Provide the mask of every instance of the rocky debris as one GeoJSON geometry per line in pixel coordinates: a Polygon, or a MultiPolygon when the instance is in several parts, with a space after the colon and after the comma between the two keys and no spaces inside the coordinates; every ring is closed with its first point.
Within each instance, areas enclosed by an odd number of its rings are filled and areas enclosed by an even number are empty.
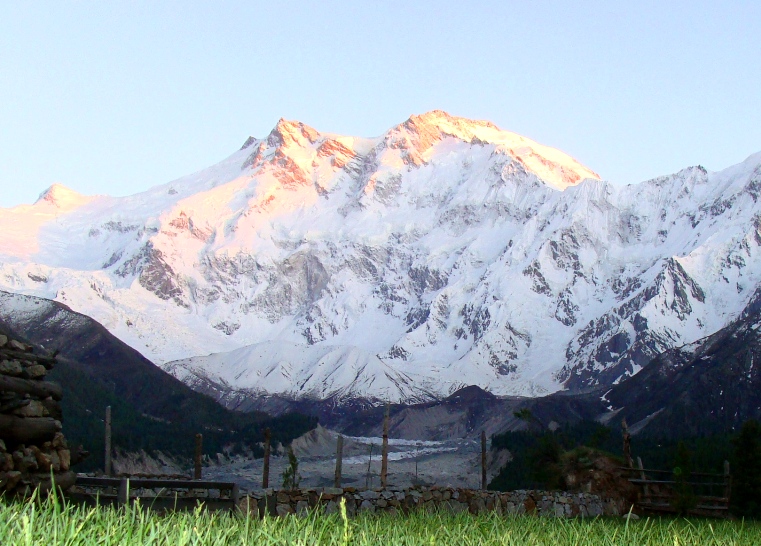
{"type": "Polygon", "coordinates": [[[573,493],[558,491],[535,491],[523,490],[508,492],[487,491],[433,486],[435,487],[395,488],[368,490],[358,490],[352,487],[340,488],[309,488],[289,491],[268,489],[252,491],[240,498],[239,509],[251,517],[303,515],[312,510],[319,510],[326,514],[334,513],[340,510],[341,499],[345,499],[346,514],[351,517],[362,511],[374,513],[405,514],[415,510],[440,511],[455,513],[468,512],[474,515],[491,512],[503,515],[525,514],[548,517],[594,517],[604,515],[619,516],[629,511],[630,506],[622,508],[614,500],[587,493],[573,493]]]}
{"type": "Polygon", "coordinates": [[[115,446],[113,460],[113,475],[124,477],[171,476],[173,480],[178,476],[182,476],[187,479],[187,473],[181,461],[176,460],[172,457],[159,451],[155,451],[150,454],[141,449],[132,453],[115,446]]]}
{"type": "Polygon", "coordinates": [[[61,430],[62,411],[60,405],[62,394],[60,386],[44,379],[47,373],[55,365],[55,356],[36,355],[32,346],[0,334],[0,493],[25,496],[38,487],[44,490],[52,489],[51,473],[56,486],[66,491],[77,479],[70,467],[84,457],[80,447],[73,455],[61,430]]]}
{"type": "MultiPolygon", "coordinates": [[[[295,455],[301,460],[309,460],[326,459],[331,466],[335,458],[338,433],[328,429],[318,424],[315,428],[292,441],[291,446],[295,455]]],[[[363,438],[353,438],[349,436],[343,436],[343,454],[345,458],[367,455],[370,439],[365,442],[363,438]]]]}
{"type": "Polygon", "coordinates": [[[638,499],[639,489],[628,480],[628,472],[622,469],[621,462],[602,452],[589,448],[581,447],[564,454],[562,463],[563,481],[567,490],[594,494],[606,499],[617,506],[620,513],[625,514],[638,499]]]}

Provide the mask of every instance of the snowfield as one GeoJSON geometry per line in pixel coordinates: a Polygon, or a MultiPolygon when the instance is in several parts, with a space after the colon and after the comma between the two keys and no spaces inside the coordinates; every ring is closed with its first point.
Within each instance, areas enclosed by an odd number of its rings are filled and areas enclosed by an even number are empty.
{"type": "Polygon", "coordinates": [[[695,341],[725,326],[742,310],[761,284],[761,153],[718,173],[693,166],[673,175],[623,187],[610,184],[567,155],[486,123],[435,111],[411,118],[376,138],[357,138],[321,133],[301,123],[281,120],[265,139],[249,138],[241,149],[211,168],[129,197],[83,196],[57,184],[48,189],[35,204],[0,210],[0,289],[57,300],[99,321],[115,335],[191,385],[210,384],[226,389],[299,398],[362,397],[384,401],[416,401],[444,396],[465,385],[475,384],[496,394],[541,395],[561,389],[613,384],[636,372],[660,351],[695,341]]]}

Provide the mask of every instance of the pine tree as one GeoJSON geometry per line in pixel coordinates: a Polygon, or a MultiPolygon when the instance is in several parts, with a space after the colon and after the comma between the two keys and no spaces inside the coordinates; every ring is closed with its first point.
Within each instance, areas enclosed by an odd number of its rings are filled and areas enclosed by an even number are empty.
{"type": "Polygon", "coordinates": [[[754,420],[747,420],[742,427],[739,436],[733,441],[735,449],[731,501],[734,513],[743,516],[757,517],[761,516],[761,424],[754,420]]]}
{"type": "Polygon", "coordinates": [[[289,446],[287,451],[288,457],[288,465],[282,474],[283,482],[283,489],[289,490],[298,489],[301,477],[298,472],[298,461],[291,446],[289,446]]]}

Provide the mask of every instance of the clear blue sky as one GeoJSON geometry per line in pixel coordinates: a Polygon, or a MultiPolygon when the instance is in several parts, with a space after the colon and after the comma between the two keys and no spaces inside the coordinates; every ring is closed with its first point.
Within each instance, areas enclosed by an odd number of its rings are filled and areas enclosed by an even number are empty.
{"type": "Polygon", "coordinates": [[[264,137],[280,117],[301,120],[323,131],[373,137],[413,114],[441,108],[455,115],[484,119],[567,152],[614,183],[636,182],[699,163],[714,171],[741,161],[761,148],[761,2],[640,1],[632,2],[403,1],[133,2],[43,2],[0,0],[0,207],[33,201],[50,184],[58,181],[83,193],[130,194],[208,166],[234,152],[249,135],[264,137]]]}

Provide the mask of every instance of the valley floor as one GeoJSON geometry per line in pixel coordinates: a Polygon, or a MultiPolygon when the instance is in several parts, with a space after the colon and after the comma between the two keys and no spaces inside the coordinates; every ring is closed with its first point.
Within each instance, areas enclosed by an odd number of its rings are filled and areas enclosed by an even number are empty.
{"type": "MultiPolygon", "coordinates": [[[[480,487],[480,443],[472,439],[456,439],[444,441],[422,441],[389,439],[388,486],[407,487],[418,484],[474,488],[480,487]]],[[[294,441],[294,451],[297,456],[302,487],[324,487],[334,485],[336,433],[322,427],[294,441]]],[[[356,437],[345,437],[342,467],[342,485],[363,488],[380,487],[381,450],[382,438],[356,437]]],[[[261,487],[263,459],[252,459],[243,457],[221,458],[204,468],[204,478],[221,481],[235,481],[245,490],[257,489],[261,487]]],[[[282,482],[282,474],[289,463],[285,455],[270,457],[270,487],[279,488],[282,482]]],[[[489,480],[499,469],[499,464],[493,464],[494,469],[488,473],[489,480]]]]}

